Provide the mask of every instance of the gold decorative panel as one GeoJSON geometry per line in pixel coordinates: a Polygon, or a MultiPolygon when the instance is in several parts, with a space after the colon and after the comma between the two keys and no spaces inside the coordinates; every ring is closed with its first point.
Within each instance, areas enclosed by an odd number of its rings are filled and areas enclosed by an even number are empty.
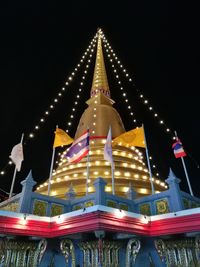
{"type": "Polygon", "coordinates": [[[19,202],[17,201],[15,202],[8,203],[7,205],[6,205],[2,207],[0,207],[0,210],[5,210],[9,211],[18,212],[19,206],[19,202]]]}
{"type": "Polygon", "coordinates": [[[51,216],[56,216],[64,213],[64,207],[61,205],[53,203],[51,206],[51,216]]]}
{"type": "Polygon", "coordinates": [[[47,210],[47,202],[42,201],[38,200],[36,200],[34,201],[33,214],[35,215],[42,216],[46,216],[47,210]]]}
{"type": "Polygon", "coordinates": [[[162,200],[155,201],[156,207],[156,214],[163,214],[168,213],[170,212],[169,208],[168,201],[167,199],[160,199],[162,200]]]}
{"type": "Polygon", "coordinates": [[[106,205],[109,207],[116,208],[117,208],[117,203],[111,200],[107,200],[106,204],[107,203],[106,205]]]}
{"type": "Polygon", "coordinates": [[[119,209],[123,210],[128,211],[128,209],[129,209],[127,204],[123,203],[120,203],[119,205],[119,209]]]}
{"type": "Polygon", "coordinates": [[[151,211],[150,204],[148,203],[143,203],[145,204],[141,204],[139,207],[140,211],[141,214],[151,216],[151,211]]]}
{"type": "Polygon", "coordinates": [[[184,198],[183,197],[183,201],[184,209],[189,209],[190,207],[190,201],[188,199],[184,198]]]}
{"type": "Polygon", "coordinates": [[[74,211],[77,210],[82,209],[82,205],[80,204],[81,205],[77,205],[73,206],[72,210],[74,211]]]}
{"type": "Polygon", "coordinates": [[[87,207],[94,206],[94,202],[93,201],[89,201],[85,203],[84,206],[87,207]]]}

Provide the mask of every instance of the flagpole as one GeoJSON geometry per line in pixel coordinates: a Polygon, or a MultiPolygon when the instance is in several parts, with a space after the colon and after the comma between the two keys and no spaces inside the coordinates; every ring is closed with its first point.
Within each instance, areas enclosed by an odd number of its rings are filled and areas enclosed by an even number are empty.
{"type": "Polygon", "coordinates": [[[52,177],[53,167],[55,155],[55,147],[54,147],[52,152],[52,156],[50,170],[49,176],[48,187],[48,197],[50,194],[50,186],[52,177]]]}
{"type": "MultiPolygon", "coordinates": [[[[53,147],[52,154],[51,162],[49,175],[48,188],[48,197],[50,195],[50,191],[52,176],[53,169],[55,154],[55,147],[53,147]]],[[[55,127],[58,128],[58,125],[55,127]]]]}
{"type": "MultiPolygon", "coordinates": [[[[89,186],[88,188],[89,180],[89,169],[90,165],[89,167],[90,163],[90,158],[89,154],[90,150],[90,140],[89,142],[89,151],[87,155],[87,170],[86,185],[86,195],[88,195],[89,191],[88,192],[89,186]]],[[[89,130],[89,127],[86,129],[89,130]]],[[[90,139],[90,136],[89,137],[90,139]]]]}
{"type": "MultiPolygon", "coordinates": [[[[194,196],[190,182],[188,174],[186,167],[185,162],[183,157],[181,157],[181,159],[183,167],[187,181],[189,189],[191,195],[194,196]]],[[[175,130],[175,135],[177,139],[178,137],[177,132],[175,130]]]]}
{"type": "Polygon", "coordinates": [[[87,160],[87,171],[86,184],[86,195],[88,195],[88,190],[89,176],[89,168],[90,160],[89,153],[88,151],[87,160]]]}
{"type": "Polygon", "coordinates": [[[104,160],[106,160],[110,162],[111,167],[111,171],[112,187],[112,193],[114,196],[115,192],[114,175],[114,169],[115,169],[114,165],[114,161],[112,155],[112,130],[110,125],[109,130],[107,136],[107,137],[104,147],[104,160]]]}
{"type": "Polygon", "coordinates": [[[143,123],[142,125],[144,133],[145,148],[146,152],[147,161],[149,173],[150,178],[150,182],[151,186],[152,194],[156,194],[155,193],[152,177],[152,173],[150,163],[148,151],[148,147],[147,145],[145,132],[144,125],[143,123]]]}
{"type": "Polygon", "coordinates": [[[114,176],[114,172],[115,168],[113,164],[111,162],[111,166],[112,178],[112,194],[115,195],[115,189],[114,176]]]}
{"type": "MultiPolygon", "coordinates": [[[[115,168],[114,164],[113,157],[112,158],[111,166],[112,180],[112,194],[115,195],[115,188],[114,173],[115,168]]],[[[112,129],[110,125],[111,137],[111,143],[112,141],[112,129]]],[[[111,149],[112,147],[112,142],[111,144],[111,149]]]]}
{"type": "MultiPolygon", "coordinates": [[[[17,168],[15,164],[15,169],[14,170],[12,182],[10,191],[9,196],[10,199],[12,196],[14,185],[16,177],[17,168]]],[[[21,139],[20,143],[22,144],[24,136],[24,133],[22,133],[21,139]]]]}

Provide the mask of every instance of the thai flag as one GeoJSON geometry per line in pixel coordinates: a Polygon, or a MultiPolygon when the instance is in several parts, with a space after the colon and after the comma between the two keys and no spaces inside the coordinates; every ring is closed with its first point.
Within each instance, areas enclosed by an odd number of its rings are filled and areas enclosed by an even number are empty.
{"type": "Polygon", "coordinates": [[[76,163],[78,162],[89,153],[89,130],[87,130],[77,139],[73,142],[71,146],[67,152],[66,156],[68,160],[69,163],[76,163]]]}
{"type": "Polygon", "coordinates": [[[173,151],[176,158],[185,157],[186,155],[186,154],[183,148],[181,141],[177,138],[176,141],[172,146],[173,151]]]}

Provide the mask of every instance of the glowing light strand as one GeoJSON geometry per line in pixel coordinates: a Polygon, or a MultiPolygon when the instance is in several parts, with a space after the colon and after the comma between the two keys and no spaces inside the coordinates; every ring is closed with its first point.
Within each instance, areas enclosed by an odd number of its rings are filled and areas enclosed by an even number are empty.
{"type": "Polygon", "coordinates": [[[119,86],[121,93],[122,99],[124,99],[124,102],[127,107],[128,112],[129,110],[129,115],[133,121],[134,125],[135,123],[136,125],[137,121],[135,117],[133,120],[133,118],[134,114],[132,106],[129,104],[128,95],[122,84],[122,82],[119,75],[116,67],[114,63],[112,58],[110,58],[110,54],[108,52],[109,52],[107,48],[107,45],[103,42],[105,50],[107,53],[106,54],[111,64],[111,65],[113,72],[114,75],[117,81],[117,85],[119,86]]]}
{"type": "Polygon", "coordinates": [[[168,127],[166,127],[165,124],[164,120],[160,118],[160,117],[156,111],[155,113],[155,110],[151,104],[150,106],[150,101],[145,97],[144,96],[138,88],[137,89],[135,85],[133,82],[131,77],[128,72],[123,66],[121,62],[116,55],[113,50],[111,46],[107,40],[105,36],[104,37],[104,41],[106,45],[107,49],[108,50],[109,50],[112,55],[113,58],[117,63],[123,74],[128,81],[132,84],[139,96],[139,99],[143,101],[141,101],[147,108],[147,109],[152,112],[155,119],[156,117],[159,123],[159,124],[165,126],[165,131],[166,132],[172,135],[172,139],[174,139],[173,131],[168,127]]]}
{"type": "MultiPolygon", "coordinates": [[[[71,81],[75,78],[75,75],[79,70],[87,58],[87,56],[90,52],[89,58],[90,56],[90,59],[88,59],[88,64],[91,60],[91,56],[92,57],[91,53],[93,49],[96,45],[97,39],[97,34],[95,34],[89,45],[82,55],[82,56],[79,62],[76,66],[75,68],[68,77],[65,83],[65,84],[57,94],[57,97],[54,98],[52,102],[43,114],[43,115],[39,120],[37,124],[36,123],[34,129],[30,132],[28,136],[30,141],[35,135],[36,131],[37,131],[40,129],[40,125],[45,123],[46,121],[47,116],[49,116],[51,112],[51,110],[55,110],[55,108],[56,104],[60,101],[58,101],[63,95],[63,93],[69,85],[71,81]]],[[[6,174],[6,170],[9,165],[12,165],[12,162],[9,160],[5,166],[1,169],[0,174],[2,176],[6,174]]],[[[72,115],[73,114],[69,115],[72,116],[72,115]]]]}
{"type": "MultiPolygon", "coordinates": [[[[119,67],[125,75],[126,79],[128,79],[129,82],[132,82],[132,79],[127,71],[123,66],[118,58],[114,52],[111,46],[106,39],[105,35],[104,34],[103,42],[105,51],[106,51],[107,56],[112,64],[112,66],[113,72],[117,80],[119,80],[120,83],[119,84],[121,85],[122,83],[119,77],[116,66],[115,67],[114,61],[116,61],[119,67]]],[[[123,86],[121,86],[120,87],[121,92],[122,90],[122,95],[125,100],[126,105],[128,102],[127,92],[125,91],[123,86]]],[[[153,163],[152,163],[152,167],[156,172],[155,176],[156,175],[158,178],[159,174],[159,173],[155,164],[153,163]]],[[[128,114],[131,116],[133,116],[132,106],[128,105],[130,113],[128,114]]],[[[148,104],[148,100],[144,100],[144,104],[148,104]]],[[[153,159],[151,155],[149,159],[153,162],[153,159]]],[[[150,106],[149,109],[150,110],[154,109],[150,106]]],[[[162,124],[164,123],[162,119],[160,123],[162,124]]],[[[133,122],[136,123],[136,119],[134,119],[133,122]]],[[[156,112],[155,118],[156,117],[158,116],[156,112]]],[[[168,129],[167,132],[169,132],[168,129]]]]}
{"type": "Polygon", "coordinates": [[[45,123],[46,119],[50,114],[53,109],[54,111],[56,107],[59,102],[59,100],[63,97],[63,93],[65,92],[67,87],[69,87],[70,83],[74,80],[77,73],[80,69],[85,61],[90,50],[92,50],[92,47],[96,41],[97,36],[95,35],[90,44],[87,48],[82,55],[80,60],[79,62],[71,73],[68,77],[64,85],[57,94],[57,95],[53,100],[49,106],[43,114],[41,118],[40,118],[38,122],[35,126],[33,130],[29,134],[29,138],[33,138],[35,136],[36,130],[37,132],[40,128],[42,123],[44,126],[44,121],[45,123]]]}
{"type": "MultiPolygon", "coordinates": [[[[89,59],[88,59],[84,69],[83,72],[84,73],[81,78],[80,85],[78,91],[79,93],[76,95],[75,100],[72,107],[72,112],[69,116],[69,119],[67,121],[67,125],[66,132],[69,132],[69,129],[72,125],[73,120],[74,122],[75,114],[78,114],[74,111],[76,111],[76,107],[78,106],[79,101],[81,98],[81,92],[83,92],[83,90],[84,82],[86,78],[88,73],[88,69],[90,68],[91,64],[92,55],[94,54],[94,49],[89,50],[91,51],[89,55],[89,59]]],[[[60,156],[60,160],[57,161],[56,160],[56,164],[58,164],[62,166],[63,162],[63,160],[62,158],[64,157],[65,151],[64,152],[57,154],[60,156]],[[60,161],[60,164],[59,162],[60,161]]],[[[93,48],[95,47],[95,44],[94,43],[93,48]]]]}

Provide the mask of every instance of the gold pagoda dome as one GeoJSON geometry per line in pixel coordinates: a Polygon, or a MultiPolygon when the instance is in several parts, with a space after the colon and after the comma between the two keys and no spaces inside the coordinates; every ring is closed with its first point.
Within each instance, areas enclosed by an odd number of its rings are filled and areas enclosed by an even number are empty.
{"type": "MultiPolygon", "coordinates": [[[[112,130],[112,137],[114,138],[125,132],[124,126],[120,116],[113,106],[114,102],[110,97],[110,93],[104,60],[102,45],[102,38],[103,38],[101,30],[98,30],[98,40],[96,58],[93,79],[90,96],[90,99],[86,102],[88,106],[83,113],[79,122],[75,136],[75,140],[88,128],[90,132],[90,142],[89,163],[87,161],[87,157],[84,157],[79,163],[68,163],[67,159],[63,155],[59,164],[53,175],[51,183],[51,191],[50,195],[62,198],[66,198],[65,194],[66,194],[72,184],[77,197],[78,196],[82,196],[86,194],[86,186],[87,166],[89,165],[89,177],[88,192],[91,193],[95,191],[93,184],[96,177],[101,177],[107,182],[106,189],[107,192],[112,192],[112,177],[110,163],[104,159],[104,146],[110,125],[112,130]]],[[[130,185],[131,184],[138,195],[146,195],[151,194],[151,188],[148,171],[143,159],[142,151],[135,147],[125,147],[121,145],[117,145],[113,147],[113,156],[115,167],[114,175],[115,183],[115,194],[121,196],[126,196],[130,185]]],[[[153,178],[155,193],[165,190],[165,186],[164,182],[153,178]]],[[[37,192],[47,194],[48,181],[37,188],[37,192]]]]}
{"type": "Polygon", "coordinates": [[[98,138],[107,136],[109,125],[112,129],[113,138],[121,134],[125,131],[122,121],[117,111],[111,106],[115,103],[110,97],[110,93],[104,60],[102,48],[102,40],[101,29],[98,32],[98,39],[96,59],[94,72],[93,79],[90,96],[91,98],[87,101],[88,107],[83,114],[80,120],[75,137],[75,139],[81,135],[85,129],[90,128],[90,136],[93,136],[93,138],[98,137],[98,138]]]}

